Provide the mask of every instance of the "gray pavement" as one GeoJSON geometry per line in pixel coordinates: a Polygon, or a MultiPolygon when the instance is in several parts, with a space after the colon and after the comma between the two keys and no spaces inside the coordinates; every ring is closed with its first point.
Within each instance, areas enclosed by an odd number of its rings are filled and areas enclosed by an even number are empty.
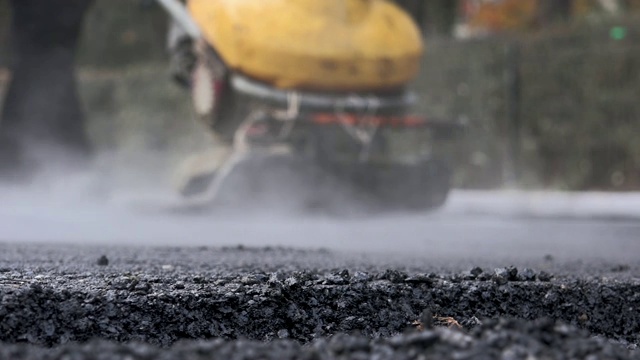
{"type": "Polygon", "coordinates": [[[453,262],[465,259],[521,260],[536,259],[548,255],[572,261],[585,260],[636,261],[640,252],[640,220],[633,219],[640,211],[640,196],[636,194],[585,194],[454,191],[446,207],[433,213],[416,213],[368,214],[352,216],[304,215],[275,205],[247,210],[233,211],[219,210],[201,213],[169,213],[147,201],[147,207],[134,206],[142,199],[157,201],[161,196],[137,193],[136,202],[131,195],[98,200],[71,196],[66,197],[64,192],[48,192],[41,190],[0,189],[0,241],[53,243],[166,245],[185,246],[282,246],[310,249],[321,248],[349,252],[437,260],[453,262]]]}

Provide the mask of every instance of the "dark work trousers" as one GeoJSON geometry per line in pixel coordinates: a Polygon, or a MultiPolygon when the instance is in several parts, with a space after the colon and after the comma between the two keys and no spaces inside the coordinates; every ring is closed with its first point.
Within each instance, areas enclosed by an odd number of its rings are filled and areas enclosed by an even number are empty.
{"type": "Polygon", "coordinates": [[[79,162],[89,158],[90,148],[85,129],[85,121],[79,98],[75,76],[75,54],[85,14],[93,0],[11,0],[12,19],[11,32],[11,41],[13,60],[11,67],[11,79],[4,102],[0,120],[0,179],[4,173],[17,172],[29,168],[37,167],[46,157],[47,152],[73,155],[79,162]]]}

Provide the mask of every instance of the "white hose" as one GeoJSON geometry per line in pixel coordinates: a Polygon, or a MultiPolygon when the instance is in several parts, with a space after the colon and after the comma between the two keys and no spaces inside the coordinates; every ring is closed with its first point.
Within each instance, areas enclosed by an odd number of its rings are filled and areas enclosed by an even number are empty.
{"type": "Polygon", "coordinates": [[[171,16],[174,20],[188,35],[194,39],[199,39],[201,36],[201,32],[198,26],[193,19],[184,5],[180,1],[176,0],[156,0],[171,16]]]}

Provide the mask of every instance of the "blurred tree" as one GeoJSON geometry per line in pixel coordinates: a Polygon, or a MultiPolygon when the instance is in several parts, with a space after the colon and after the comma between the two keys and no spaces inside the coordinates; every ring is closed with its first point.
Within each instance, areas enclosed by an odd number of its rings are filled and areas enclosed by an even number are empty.
{"type": "Polygon", "coordinates": [[[626,0],[625,3],[626,6],[628,10],[633,11],[640,11],[640,0],[626,0]]]}
{"type": "Polygon", "coordinates": [[[610,1],[596,0],[573,0],[572,12],[572,16],[581,17],[597,13],[605,12],[608,13],[630,13],[640,11],[640,0],[614,0],[610,1]]]}
{"type": "Polygon", "coordinates": [[[424,28],[426,33],[431,34],[447,36],[452,34],[453,28],[456,22],[458,14],[458,1],[454,0],[439,0],[425,1],[423,0],[424,6],[425,15],[424,28]]]}
{"type": "Polygon", "coordinates": [[[447,36],[451,35],[457,16],[458,0],[396,0],[397,3],[410,13],[419,26],[425,35],[436,35],[447,36]]]}
{"type": "Polygon", "coordinates": [[[597,6],[597,1],[593,0],[574,0],[573,13],[574,16],[583,16],[588,14],[592,12],[597,6]]]}
{"type": "Polygon", "coordinates": [[[536,9],[533,25],[536,28],[543,28],[549,25],[569,20],[572,12],[573,0],[537,0],[536,9]]]}
{"type": "Polygon", "coordinates": [[[529,28],[535,19],[536,15],[537,0],[504,0],[500,1],[482,2],[471,15],[469,21],[470,25],[475,27],[487,29],[490,32],[495,32],[519,30],[525,30],[529,28]]]}
{"type": "Polygon", "coordinates": [[[640,9],[640,0],[597,0],[600,10],[604,10],[605,12],[612,13],[617,13],[637,10],[640,9]]]}
{"type": "Polygon", "coordinates": [[[468,0],[465,4],[469,25],[476,28],[483,29],[491,33],[507,31],[526,31],[545,28],[553,24],[564,22],[570,19],[576,7],[577,8],[585,8],[584,0],[512,0],[480,1],[468,0]]]}

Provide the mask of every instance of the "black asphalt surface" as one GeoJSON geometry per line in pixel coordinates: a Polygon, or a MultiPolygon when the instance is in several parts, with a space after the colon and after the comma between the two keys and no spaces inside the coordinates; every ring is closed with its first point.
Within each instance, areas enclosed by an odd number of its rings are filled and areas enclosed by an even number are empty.
{"type": "MultiPolygon", "coordinates": [[[[250,236],[236,238],[236,245],[227,246],[127,244],[4,241],[0,246],[0,357],[20,359],[43,358],[58,359],[253,358],[284,359],[377,358],[381,359],[480,358],[526,359],[531,358],[640,358],[637,348],[640,336],[640,261],[634,260],[639,252],[623,257],[620,248],[634,252],[638,246],[629,239],[609,241],[587,257],[540,251],[515,254],[511,261],[461,250],[459,256],[445,256],[444,242],[433,242],[440,250],[426,251],[429,241],[416,234],[415,241],[424,243],[413,252],[405,235],[386,238],[398,251],[385,253],[385,248],[367,248],[367,238],[354,236],[352,245],[360,244],[360,251],[327,247],[302,241],[298,247],[240,245],[250,236]]],[[[565,246],[541,241],[542,250],[578,249],[598,243],[568,238],[565,246]]],[[[487,239],[487,250],[505,244],[487,239]]]]}
{"type": "MultiPolygon", "coordinates": [[[[596,194],[581,203],[589,206],[567,206],[567,199],[552,196],[523,212],[509,194],[472,196],[467,193],[454,194],[449,207],[434,213],[364,212],[300,215],[292,204],[277,201],[276,207],[222,208],[201,213],[164,211],[157,203],[144,206],[80,195],[71,179],[54,192],[36,185],[26,193],[12,190],[0,192],[0,359],[336,359],[619,359],[640,358],[640,222],[631,217],[608,217],[613,198],[620,213],[637,208],[635,201],[596,194]]],[[[344,210],[352,202],[337,195],[337,206],[344,210]]]]}

